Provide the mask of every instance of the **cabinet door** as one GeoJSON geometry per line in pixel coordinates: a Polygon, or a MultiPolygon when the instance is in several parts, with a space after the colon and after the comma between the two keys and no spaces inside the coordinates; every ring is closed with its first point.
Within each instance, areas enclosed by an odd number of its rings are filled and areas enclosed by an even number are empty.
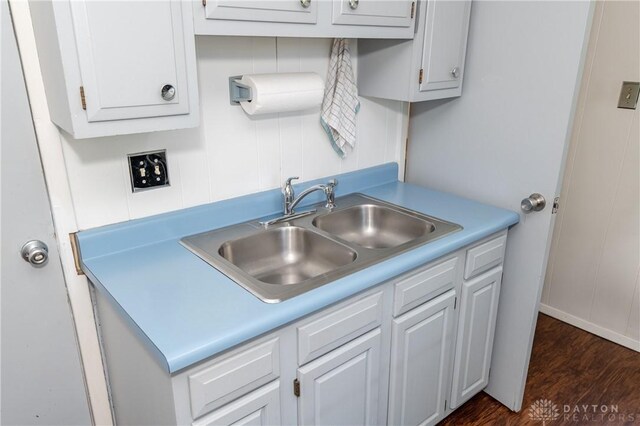
{"type": "Polygon", "coordinates": [[[469,281],[463,283],[460,299],[460,312],[456,345],[451,407],[456,408],[484,388],[488,383],[499,294],[502,275],[502,267],[498,267],[469,281]]]}
{"type": "Polygon", "coordinates": [[[409,0],[377,0],[373,1],[367,0],[333,0],[333,24],[360,25],[379,26],[408,27],[413,24],[413,20],[412,11],[415,11],[415,3],[409,0]]]}
{"type": "Polygon", "coordinates": [[[412,310],[393,321],[390,394],[389,399],[389,425],[427,425],[434,424],[444,417],[445,402],[449,388],[453,346],[455,289],[450,291],[412,310]]]}
{"type": "Polygon", "coordinates": [[[299,23],[316,23],[317,17],[317,0],[278,0],[274,1],[254,0],[208,0],[205,7],[205,14],[207,19],[233,20],[248,21],[276,22],[299,23]]]}
{"type": "Polygon", "coordinates": [[[189,114],[187,64],[181,4],[180,0],[164,1],[78,1],[70,2],[82,83],[86,102],[87,120],[92,122],[184,114],[189,114]],[[171,98],[162,96],[162,89],[166,84],[175,87],[175,95],[171,98]]]}
{"type": "Polygon", "coordinates": [[[380,328],[368,333],[308,364],[298,370],[298,378],[301,387],[298,402],[299,425],[370,425],[379,423],[377,417],[380,374],[380,356],[381,334],[380,328]]]}
{"type": "Polygon", "coordinates": [[[422,60],[422,79],[420,85],[420,91],[426,91],[453,88],[457,88],[462,80],[470,14],[471,1],[430,0],[426,2],[426,16],[424,42],[422,60]]]}
{"type": "Polygon", "coordinates": [[[192,426],[236,425],[241,426],[270,426],[280,424],[280,414],[279,381],[277,380],[229,404],[194,422],[192,426]]]}

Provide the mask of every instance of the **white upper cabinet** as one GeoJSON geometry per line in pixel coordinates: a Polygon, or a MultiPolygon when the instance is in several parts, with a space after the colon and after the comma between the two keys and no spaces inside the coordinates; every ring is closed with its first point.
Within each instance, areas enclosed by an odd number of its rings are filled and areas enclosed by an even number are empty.
{"type": "Polygon", "coordinates": [[[413,0],[231,0],[201,0],[192,2],[194,10],[194,21],[196,34],[209,35],[275,36],[292,37],[323,37],[413,39],[416,6],[413,0]]]}
{"type": "Polygon", "coordinates": [[[464,57],[466,49],[467,35],[471,3],[467,1],[429,0],[427,3],[425,31],[421,65],[423,72],[422,81],[419,88],[421,92],[455,88],[460,87],[464,68],[464,57]]]}
{"type": "Polygon", "coordinates": [[[81,138],[194,127],[198,124],[198,100],[194,36],[191,11],[178,0],[166,1],[102,1],[75,0],[71,1],[32,1],[30,5],[44,82],[52,120],[61,128],[76,138],[81,138]]]}
{"type": "Polygon", "coordinates": [[[358,70],[358,85],[360,95],[413,102],[461,96],[471,5],[471,1],[431,0],[419,0],[417,13],[418,23],[415,38],[410,41],[380,40],[360,40],[358,46],[359,63],[358,70]]]}
{"type": "Polygon", "coordinates": [[[275,0],[271,1],[257,0],[207,0],[204,6],[206,19],[231,20],[265,22],[306,23],[316,23],[317,17],[317,1],[309,0],[275,0]]]}

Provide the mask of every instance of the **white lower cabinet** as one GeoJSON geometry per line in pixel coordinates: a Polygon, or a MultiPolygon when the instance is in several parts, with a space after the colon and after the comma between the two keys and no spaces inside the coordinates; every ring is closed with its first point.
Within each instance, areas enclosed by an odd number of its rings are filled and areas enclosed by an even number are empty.
{"type": "Polygon", "coordinates": [[[379,328],[368,333],[297,370],[300,389],[300,396],[298,400],[298,420],[300,425],[371,425],[378,424],[377,414],[380,379],[380,366],[381,332],[379,328]]]}
{"type": "Polygon", "coordinates": [[[445,407],[449,386],[454,338],[454,307],[456,294],[454,289],[393,320],[390,388],[389,401],[389,414],[388,425],[433,425],[444,417],[445,407]]]}
{"type": "Polygon", "coordinates": [[[487,386],[489,378],[489,372],[498,304],[502,273],[502,267],[498,267],[486,273],[463,283],[462,287],[458,334],[456,346],[451,407],[456,408],[487,386]]]}
{"type": "Polygon", "coordinates": [[[201,419],[194,422],[194,426],[234,425],[241,426],[247,425],[264,426],[269,426],[281,424],[280,412],[279,381],[277,380],[217,410],[201,419]]]}
{"type": "Polygon", "coordinates": [[[502,272],[502,258],[506,235],[503,231],[364,292],[169,376],[106,298],[97,293],[97,302],[116,424],[260,425],[297,424],[304,425],[431,425],[437,423],[487,385],[502,272]]]}

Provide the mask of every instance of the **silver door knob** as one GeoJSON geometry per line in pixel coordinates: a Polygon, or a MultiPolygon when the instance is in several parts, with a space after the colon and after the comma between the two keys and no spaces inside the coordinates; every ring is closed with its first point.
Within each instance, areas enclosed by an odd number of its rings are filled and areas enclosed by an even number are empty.
{"type": "Polygon", "coordinates": [[[539,211],[543,210],[546,205],[546,200],[541,194],[537,193],[532,193],[529,197],[522,200],[521,203],[521,209],[526,213],[534,211],[539,211]]]}
{"type": "Polygon", "coordinates": [[[169,84],[167,84],[162,87],[161,91],[161,95],[162,99],[166,101],[170,101],[174,99],[176,94],[176,90],[175,87],[169,84]]]}
{"type": "Polygon", "coordinates": [[[300,0],[300,2],[302,6],[302,7],[307,8],[310,6],[311,0],[300,0]]]}
{"type": "Polygon", "coordinates": [[[459,67],[456,66],[452,68],[451,73],[452,76],[457,79],[459,77],[460,73],[459,67]]]}
{"type": "Polygon", "coordinates": [[[359,0],[349,0],[349,4],[350,8],[354,10],[357,9],[357,8],[359,4],[359,0]]]}
{"type": "Polygon", "coordinates": [[[21,254],[24,260],[30,263],[35,266],[39,266],[45,264],[48,259],[48,249],[47,245],[43,242],[39,240],[31,240],[24,244],[21,250],[21,254]]]}

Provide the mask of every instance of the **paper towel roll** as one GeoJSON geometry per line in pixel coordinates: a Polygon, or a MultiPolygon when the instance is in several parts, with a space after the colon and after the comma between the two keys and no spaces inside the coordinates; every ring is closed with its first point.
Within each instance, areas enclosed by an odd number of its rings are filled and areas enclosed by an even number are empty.
{"type": "Polygon", "coordinates": [[[304,110],[319,106],[322,101],[324,93],[324,83],[322,77],[312,71],[303,73],[280,73],[245,75],[240,79],[241,83],[250,87],[252,92],[252,100],[240,102],[241,106],[248,115],[255,115],[304,110]]]}

